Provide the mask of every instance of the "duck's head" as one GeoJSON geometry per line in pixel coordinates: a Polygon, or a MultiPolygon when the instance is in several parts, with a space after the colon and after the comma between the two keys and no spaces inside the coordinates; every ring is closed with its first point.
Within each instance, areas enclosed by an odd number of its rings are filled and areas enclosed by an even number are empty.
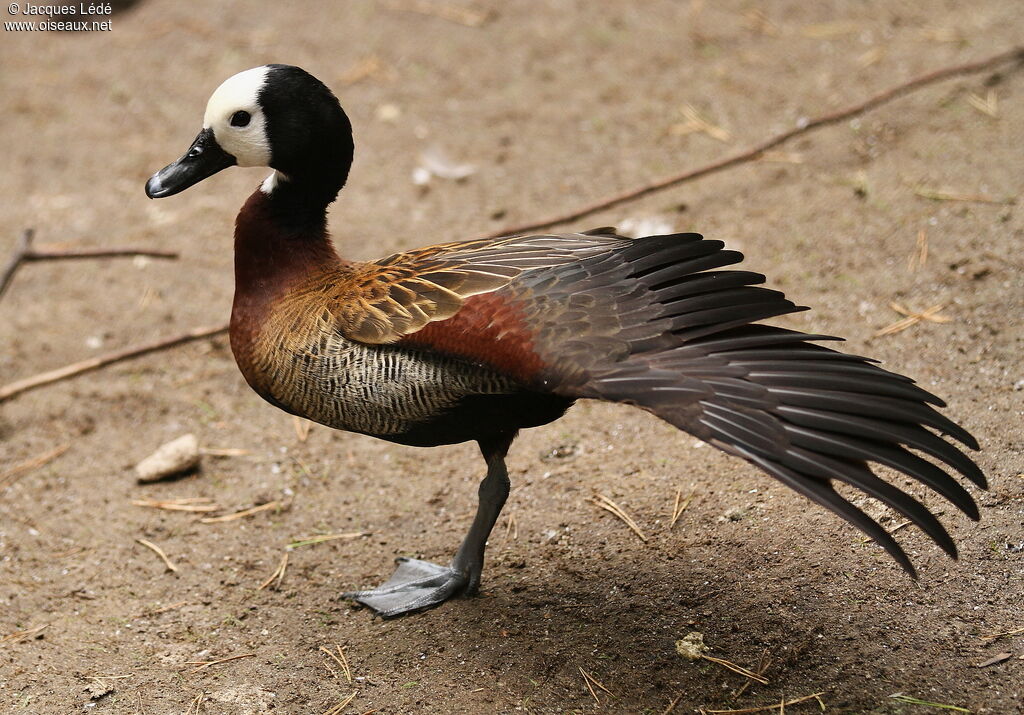
{"type": "Polygon", "coordinates": [[[270,64],[244,71],[229,78],[218,87],[208,101],[201,130],[189,149],[182,157],[153,175],[146,184],[146,193],[151,199],[172,196],[230,166],[266,166],[277,170],[263,186],[268,193],[278,184],[296,184],[307,196],[313,194],[329,203],[344,184],[351,164],[353,150],[351,125],[335,96],[322,82],[300,68],[288,65],[270,64]]]}

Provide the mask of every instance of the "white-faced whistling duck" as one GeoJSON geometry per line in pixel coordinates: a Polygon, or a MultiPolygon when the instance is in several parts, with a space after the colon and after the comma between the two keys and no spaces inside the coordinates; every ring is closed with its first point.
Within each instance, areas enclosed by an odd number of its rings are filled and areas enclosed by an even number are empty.
{"type": "Polygon", "coordinates": [[[759,287],[762,274],[722,268],[740,262],[743,255],[693,233],[626,238],[607,227],[576,234],[516,236],[441,244],[364,263],[339,258],[326,230],[326,210],[346,182],[353,156],[352,125],[336,98],[324,84],[298,67],[274,64],[243,71],[225,81],[208,101],[202,129],[185,155],[150,178],[145,189],[150,198],[168,197],[232,165],[271,167],[273,171],[245,203],[237,217],[235,232],[235,287],[229,341],[239,369],[256,393],[283,410],[332,427],[407,445],[432,446],[475,440],[486,463],[475,519],[449,566],[406,558],[382,587],[345,594],[387,617],[424,609],[479,589],[486,541],[510,490],[504,458],[519,430],[556,421],[579,398],[634,404],[727,453],[741,457],[864,531],[913,576],[913,565],[889,532],[832,488],[835,480],[853,486],[904,515],[954,558],[957,549],[944,527],[919,501],[871,472],[869,461],[903,472],[945,497],[974,520],[980,515],[971,496],[948,472],[909,450],[931,457],[983,488],[987,481],[977,465],[936,431],[977,450],[977,442],[968,432],[935,410],[945,403],[905,378],[868,361],[811,343],[830,339],[755,322],[803,310],[775,291],[759,287]]]}

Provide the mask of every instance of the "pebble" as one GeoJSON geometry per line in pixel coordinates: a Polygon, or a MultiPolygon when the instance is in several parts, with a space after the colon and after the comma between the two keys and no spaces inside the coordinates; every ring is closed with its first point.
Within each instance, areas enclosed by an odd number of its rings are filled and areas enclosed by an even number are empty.
{"type": "Polygon", "coordinates": [[[139,483],[149,483],[191,470],[199,464],[201,455],[197,438],[192,434],[187,434],[161,446],[155,452],[138,463],[135,468],[139,483]]]}

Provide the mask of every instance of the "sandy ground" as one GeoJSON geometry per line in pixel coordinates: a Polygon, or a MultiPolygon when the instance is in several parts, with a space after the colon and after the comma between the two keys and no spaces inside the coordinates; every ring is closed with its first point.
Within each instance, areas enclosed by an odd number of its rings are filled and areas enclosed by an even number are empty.
{"type": "MultiPolygon", "coordinates": [[[[854,530],[753,469],[634,409],[582,403],[561,422],[523,434],[510,456],[515,491],[493,537],[483,596],[386,623],[337,596],[386,577],[397,554],[447,560],[471,517],[481,465],[472,444],[421,451],[315,427],[301,443],[289,417],[260,401],[242,382],[223,339],[200,341],[23,395],[0,406],[0,471],[67,444],[63,456],[0,485],[0,637],[45,625],[29,638],[0,641],[0,711],[7,713],[323,713],[354,694],[344,713],[667,712],[749,708],[818,693],[830,713],[953,713],[892,698],[895,693],[984,713],[1019,713],[1024,691],[1024,633],[986,640],[983,635],[1024,628],[1024,432],[1021,428],[1024,190],[1024,71],[1011,69],[935,85],[848,123],[800,138],[776,156],[600,214],[568,229],[654,217],[725,241],[747,253],[747,265],[814,310],[790,321],[799,328],[847,336],[852,351],[877,357],[949,400],[948,414],[978,436],[992,491],[978,494],[984,520],[975,525],[928,493],[963,550],[954,563],[912,528],[898,534],[923,574],[916,584],[854,530]],[[208,447],[246,450],[245,456],[206,459],[200,472],[176,482],[140,486],[130,467],[160,444],[188,431],[208,447]],[[290,507],[223,523],[132,505],[133,499],[209,498],[226,513],[277,499],[290,507]],[[764,672],[764,687],[711,663],[684,662],[673,645],[689,631],[701,631],[718,656],[764,672]],[[899,318],[891,301],[917,311],[941,303],[948,323],[927,322],[884,338],[871,334],[899,318]],[[298,537],[340,532],[371,534],[293,549],[280,587],[256,591],[298,537]],[[597,491],[628,510],[649,538],[646,543],[588,500],[597,491]],[[349,683],[319,647],[344,647],[355,680],[349,683]],[[179,568],[172,574],[137,538],[158,544],[179,568]],[[673,528],[669,517],[677,492],[693,500],[673,528]],[[925,264],[908,269],[922,230],[929,246],[925,264]],[[994,117],[971,105],[970,96],[998,101],[994,117]],[[991,201],[928,199],[931,190],[991,201]],[[246,655],[199,671],[185,664],[246,655]],[[580,668],[607,688],[588,693],[580,668]],[[979,668],[1001,652],[1010,659],[979,668]]],[[[230,235],[235,210],[265,171],[229,171],[176,198],[151,203],[142,192],[145,179],[188,147],[211,89],[229,74],[270,60],[302,65],[336,89],[356,125],[357,161],[331,222],[342,251],[356,259],[477,234],[563,210],[735,151],[808,116],[834,109],[927,70],[988,55],[1024,38],[1020,2],[723,2],[572,3],[476,2],[442,6],[489,14],[476,28],[437,15],[438,1],[278,3],[144,1],[102,33],[5,32],[0,43],[0,94],[3,98],[0,257],[30,225],[41,242],[86,247],[130,245],[181,251],[177,262],[119,260],[34,264],[23,269],[0,304],[0,373],[3,383],[109,350],[227,319],[232,289],[230,235]],[[434,145],[477,169],[465,183],[436,181],[424,193],[409,180],[420,152],[434,145]],[[730,133],[727,141],[677,131],[686,103],[730,133]]],[[[900,520],[860,500],[894,528],[900,520]]],[[[785,711],[817,712],[813,699],[785,711]]]]}

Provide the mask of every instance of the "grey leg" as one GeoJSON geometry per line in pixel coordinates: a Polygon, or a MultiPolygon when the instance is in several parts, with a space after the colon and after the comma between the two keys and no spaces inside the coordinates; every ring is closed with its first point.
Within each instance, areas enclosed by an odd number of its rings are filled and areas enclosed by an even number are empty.
{"type": "Polygon", "coordinates": [[[389,580],[377,588],[341,594],[344,598],[353,599],[371,608],[385,619],[433,607],[461,594],[469,595],[477,592],[479,588],[487,539],[509,494],[510,485],[504,458],[514,435],[491,440],[481,440],[480,447],[488,466],[487,474],[480,483],[478,507],[473,523],[450,566],[441,566],[421,560],[402,557],[397,559],[398,567],[389,580]]]}

